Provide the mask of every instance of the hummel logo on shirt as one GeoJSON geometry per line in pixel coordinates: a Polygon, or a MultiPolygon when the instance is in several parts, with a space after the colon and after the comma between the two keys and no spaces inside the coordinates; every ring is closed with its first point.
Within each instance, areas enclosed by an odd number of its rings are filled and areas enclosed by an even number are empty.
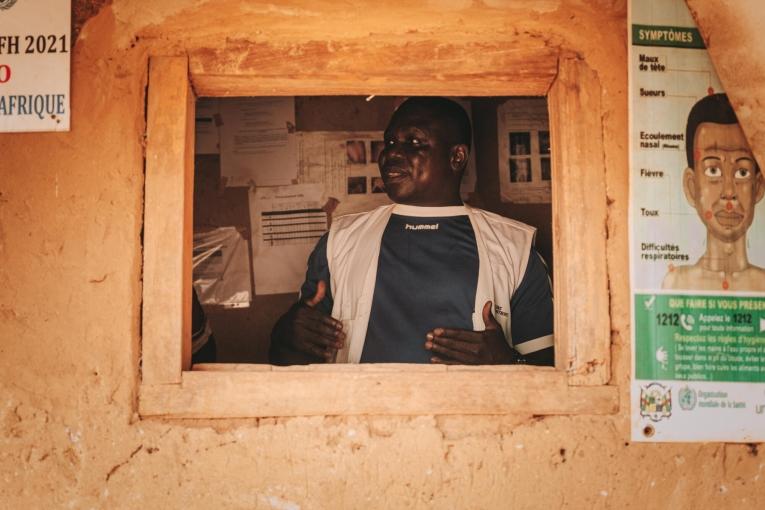
{"type": "Polygon", "coordinates": [[[405,223],[405,230],[438,230],[439,226],[439,224],[438,223],[434,224],[426,224],[412,225],[407,223],[406,225],[405,223]]]}

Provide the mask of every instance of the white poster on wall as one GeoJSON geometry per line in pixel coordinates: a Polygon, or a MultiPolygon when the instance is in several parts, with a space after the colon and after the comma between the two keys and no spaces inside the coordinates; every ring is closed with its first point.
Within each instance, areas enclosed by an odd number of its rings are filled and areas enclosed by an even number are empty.
{"type": "Polygon", "coordinates": [[[755,442],[765,440],[765,206],[762,202],[765,180],[718,78],[686,4],[681,0],[633,0],[631,4],[630,89],[631,274],[632,288],[633,359],[631,402],[632,439],[636,441],[724,441],[755,442]]]}
{"type": "Polygon", "coordinates": [[[390,203],[380,176],[377,160],[383,147],[383,133],[379,131],[314,131],[299,133],[298,179],[300,183],[312,183],[321,184],[328,198],[332,198],[335,205],[330,212],[337,216],[366,211],[390,203]]]}
{"type": "Polygon", "coordinates": [[[68,131],[70,127],[70,63],[71,35],[71,0],[0,0],[0,132],[68,131]]]}
{"type": "Polygon", "coordinates": [[[295,132],[295,114],[294,97],[252,97],[250,98],[222,98],[218,100],[218,114],[221,161],[221,175],[225,180],[226,186],[274,186],[295,184],[297,176],[297,142],[295,132]]]}
{"type": "Polygon", "coordinates": [[[328,228],[328,216],[325,205],[327,201],[323,186],[319,184],[298,184],[298,185],[252,188],[249,194],[250,214],[252,233],[253,268],[256,295],[261,295],[298,292],[305,277],[307,260],[315,245],[328,228]]]}

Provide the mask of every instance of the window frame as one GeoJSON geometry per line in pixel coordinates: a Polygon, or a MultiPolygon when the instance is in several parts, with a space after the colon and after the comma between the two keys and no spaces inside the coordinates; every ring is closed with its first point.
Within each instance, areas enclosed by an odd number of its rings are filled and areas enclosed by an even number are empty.
{"type": "Polygon", "coordinates": [[[252,69],[230,68],[233,58],[222,58],[215,52],[200,52],[190,55],[149,57],[145,175],[141,377],[137,401],[140,417],[203,418],[236,418],[321,415],[548,414],[613,414],[619,410],[618,387],[607,384],[610,378],[610,324],[606,253],[607,206],[602,125],[601,86],[596,73],[579,57],[548,48],[507,49],[498,57],[475,49],[474,56],[486,69],[486,75],[423,76],[423,70],[414,68],[382,82],[356,80],[356,75],[338,78],[315,76],[307,70],[299,77],[290,68],[265,75],[252,69]],[[407,364],[276,366],[266,365],[214,364],[190,366],[191,260],[195,91],[200,96],[243,96],[274,95],[274,89],[285,95],[324,94],[374,94],[409,95],[423,92],[422,83],[428,83],[428,94],[458,96],[535,95],[548,97],[552,154],[553,247],[556,261],[554,286],[556,353],[555,368],[523,366],[481,367],[407,364]]]}

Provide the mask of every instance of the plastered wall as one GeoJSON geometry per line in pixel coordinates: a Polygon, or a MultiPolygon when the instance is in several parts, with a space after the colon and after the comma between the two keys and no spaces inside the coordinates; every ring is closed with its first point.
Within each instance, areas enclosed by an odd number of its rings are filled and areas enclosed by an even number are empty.
{"type": "MultiPolygon", "coordinates": [[[[135,415],[140,352],[144,102],[148,53],[172,54],[202,48],[221,48],[234,38],[284,50],[317,47],[328,53],[335,43],[352,42],[362,48],[389,44],[412,48],[411,59],[418,59],[418,51],[468,40],[495,44],[523,34],[579,54],[598,75],[603,88],[605,155],[609,209],[608,270],[610,275],[613,377],[626,403],[629,374],[629,315],[627,229],[626,1],[614,0],[427,0],[421,3],[316,1],[267,3],[226,0],[167,0],[162,2],[115,0],[108,2],[73,1],[83,18],[72,62],[72,132],[63,134],[0,134],[0,507],[7,508],[573,508],[758,508],[765,500],[765,452],[760,445],[713,444],[651,445],[629,443],[627,406],[614,416],[505,416],[325,417],[231,421],[187,421],[141,420],[135,415]]],[[[765,15],[753,0],[746,15],[733,15],[735,2],[691,2],[706,34],[719,32],[704,27],[703,20],[727,19],[733,32],[758,29],[765,15]]],[[[762,155],[762,125],[742,119],[756,152],[762,155]]],[[[765,104],[760,82],[748,89],[755,99],[748,102],[754,120],[765,104]]],[[[749,45],[748,62],[757,70],[765,60],[763,45],[749,45]]],[[[724,74],[734,68],[719,66],[726,88],[747,85],[724,74]]],[[[727,58],[733,50],[717,49],[715,36],[709,41],[713,57],[727,58]]]]}

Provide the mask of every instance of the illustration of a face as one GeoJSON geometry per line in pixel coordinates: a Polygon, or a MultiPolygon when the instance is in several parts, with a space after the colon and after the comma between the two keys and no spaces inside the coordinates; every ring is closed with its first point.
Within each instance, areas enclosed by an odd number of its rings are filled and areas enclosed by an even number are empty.
{"type": "Polygon", "coordinates": [[[762,198],[765,191],[765,183],[739,124],[722,124],[705,122],[698,125],[694,139],[694,168],[686,169],[683,180],[684,190],[689,203],[695,208],[710,234],[723,242],[733,242],[745,235],[753,220],[756,203],[762,198]]]}

